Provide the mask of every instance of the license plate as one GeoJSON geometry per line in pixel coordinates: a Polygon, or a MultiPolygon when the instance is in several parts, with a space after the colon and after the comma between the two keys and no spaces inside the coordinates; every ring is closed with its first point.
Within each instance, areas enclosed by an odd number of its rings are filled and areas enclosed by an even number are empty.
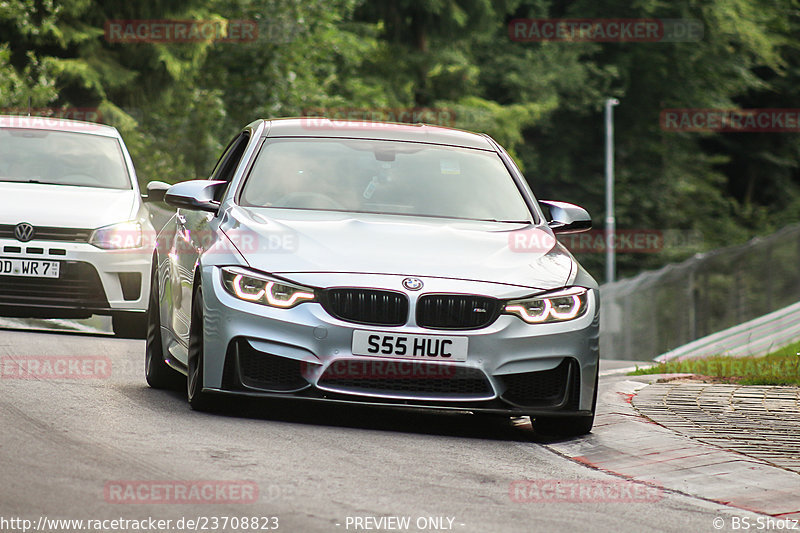
{"type": "Polygon", "coordinates": [[[14,259],[0,258],[0,275],[27,277],[52,278],[59,278],[60,264],[58,261],[30,260],[28,259],[14,259]]]}
{"type": "Polygon", "coordinates": [[[467,361],[468,345],[468,337],[399,334],[369,331],[357,330],[353,332],[352,351],[353,355],[373,356],[424,360],[467,361]]]}

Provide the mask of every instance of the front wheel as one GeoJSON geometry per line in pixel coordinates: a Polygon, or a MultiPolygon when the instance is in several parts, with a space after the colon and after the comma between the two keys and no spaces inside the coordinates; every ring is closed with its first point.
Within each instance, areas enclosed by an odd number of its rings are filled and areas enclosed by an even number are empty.
{"type": "Polygon", "coordinates": [[[187,400],[192,409],[200,411],[207,411],[210,407],[210,401],[209,394],[202,391],[203,384],[204,344],[203,336],[204,324],[204,316],[202,290],[199,286],[195,291],[192,300],[188,355],[187,392],[187,400]]]}
{"type": "Polygon", "coordinates": [[[157,389],[168,389],[179,390],[183,377],[180,373],[168,366],[164,357],[161,329],[160,310],[158,296],[158,280],[154,270],[152,278],[147,317],[147,329],[145,353],[145,374],[146,380],[150,387],[157,389]]]}

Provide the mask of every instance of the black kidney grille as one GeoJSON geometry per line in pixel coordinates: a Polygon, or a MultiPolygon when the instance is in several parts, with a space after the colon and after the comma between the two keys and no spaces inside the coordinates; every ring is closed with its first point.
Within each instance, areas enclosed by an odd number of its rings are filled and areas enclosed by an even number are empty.
{"type": "Polygon", "coordinates": [[[477,329],[487,326],[495,321],[498,315],[501,305],[499,301],[493,298],[474,295],[444,294],[423,295],[417,303],[416,320],[418,325],[425,328],[458,330],[477,329]]]}
{"type": "Polygon", "coordinates": [[[505,375],[500,377],[507,390],[502,394],[502,398],[520,406],[533,407],[554,407],[561,406],[577,408],[580,392],[580,383],[579,368],[577,362],[571,358],[566,358],[558,366],[550,370],[505,375]],[[569,391],[569,398],[565,397],[569,391]]]}
{"type": "Polygon", "coordinates": [[[109,305],[99,276],[95,268],[90,263],[70,261],[61,261],[60,268],[60,275],[59,279],[12,276],[0,276],[0,304],[65,306],[105,308],[109,305]]]}
{"type": "Polygon", "coordinates": [[[392,326],[404,325],[407,321],[409,305],[407,297],[403,293],[371,289],[351,288],[337,288],[324,291],[322,304],[328,313],[341,320],[362,324],[392,326]]]}

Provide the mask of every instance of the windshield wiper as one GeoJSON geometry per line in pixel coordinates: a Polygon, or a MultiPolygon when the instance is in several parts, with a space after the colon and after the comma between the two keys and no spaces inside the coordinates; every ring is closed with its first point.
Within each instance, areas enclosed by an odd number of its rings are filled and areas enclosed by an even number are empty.
{"type": "Polygon", "coordinates": [[[484,221],[502,223],[528,224],[532,224],[533,223],[529,220],[508,220],[488,219],[477,219],[475,220],[484,221]]]}
{"type": "Polygon", "coordinates": [[[45,184],[54,185],[67,185],[63,183],[43,181],[34,179],[14,179],[0,178],[0,182],[21,183],[45,184]]]}

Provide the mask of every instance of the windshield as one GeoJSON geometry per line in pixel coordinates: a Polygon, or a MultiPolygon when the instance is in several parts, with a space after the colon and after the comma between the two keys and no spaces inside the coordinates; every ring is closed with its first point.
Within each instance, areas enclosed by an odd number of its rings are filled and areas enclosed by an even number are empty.
{"type": "Polygon", "coordinates": [[[131,189],[131,184],[126,168],[120,145],[117,139],[88,134],[28,129],[4,128],[0,130],[0,181],[10,182],[37,183],[119,189],[131,189]]]}
{"type": "Polygon", "coordinates": [[[240,202],[243,206],[327,210],[499,221],[531,221],[531,214],[510,174],[496,153],[488,151],[410,142],[340,139],[277,139],[264,144],[240,195],[240,202]]]}

